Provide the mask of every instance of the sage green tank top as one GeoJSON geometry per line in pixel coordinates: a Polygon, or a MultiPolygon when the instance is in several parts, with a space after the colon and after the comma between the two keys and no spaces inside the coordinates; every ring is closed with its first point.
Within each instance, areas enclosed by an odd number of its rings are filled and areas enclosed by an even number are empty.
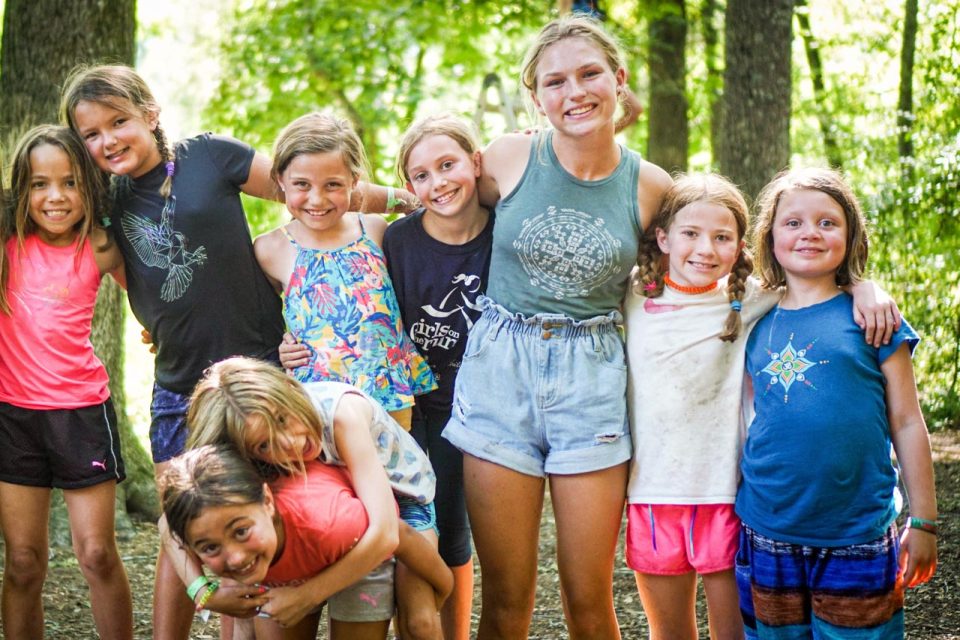
{"type": "Polygon", "coordinates": [[[630,272],[636,261],[640,229],[637,196],[640,156],[621,145],[621,161],[609,176],[592,182],[578,179],[562,167],[552,146],[552,131],[547,131],[541,146],[538,136],[534,138],[527,166],[517,186],[497,203],[489,280],[487,295],[510,311],[530,316],[540,313],[559,313],[580,320],[619,310],[626,291],[630,272]]]}

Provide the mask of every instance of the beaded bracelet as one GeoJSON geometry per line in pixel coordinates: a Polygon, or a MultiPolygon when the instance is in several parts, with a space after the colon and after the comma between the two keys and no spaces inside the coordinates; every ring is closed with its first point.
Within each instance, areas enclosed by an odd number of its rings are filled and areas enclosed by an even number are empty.
{"type": "Polygon", "coordinates": [[[191,601],[195,601],[197,595],[202,588],[210,584],[209,578],[205,575],[201,574],[186,588],[186,592],[191,601]]]}
{"type": "Polygon", "coordinates": [[[939,528],[936,521],[911,516],[908,518],[907,527],[913,529],[918,529],[937,536],[939,532],[939,528]]]}
{"type": "Polygon", "coordinates": [[[208,587],[197,603],[196,610],[199,613],[204,609],[206,604],[219,587],[220,582],[215,580],[210,582],[208,587]]]}

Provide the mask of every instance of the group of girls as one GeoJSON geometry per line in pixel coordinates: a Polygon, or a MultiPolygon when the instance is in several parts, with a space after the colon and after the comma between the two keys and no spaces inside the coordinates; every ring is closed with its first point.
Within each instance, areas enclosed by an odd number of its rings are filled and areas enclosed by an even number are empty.
{"type": "MultiPolygon", "coordinates": [[[[565,17],[544,26],[523,62],[522,82],[548,129],[499,137],[481,155],[469,129],[453,117],[417,121],[402,140],[398,172],[424,208],[388,227],[380,217],[353,213],[393,208],[394,190],[363,183],[363,146],[346,123],[328,115],[304,115],[280,133],[272,163],[239,141],[207,134],[168,146],[150,90],[129,67],[96,67],[77,71],[63,87],[62,126],[33,129],[15,152],[3,237],[0,331],[0,430],[0,522],[6,542],[2,621],[7,637],[41,637],[49,489],[63,487],[100,637],[132,636],[129,589],[112,534],[114,491],[124,472],[104,372],[88,341],[94,294],[104,272],[127,286],[131,307],[158,347],[150,438],[166,515],[155,589],[155,637],[187,638],[194,608],[256,619],[256,637],[314,637],[320,608],[329,601],[332,637],[385,637],[396,599],[401,638],[466,638],[472,594],[471,530],[483,577],[479,638],[525,638],[532,618],[545,484],[550,480],[564,616],[573,638],[619,638],[612,583],[624,498],[628,503],[627,555],[654,638],[694,638],[696,578],[704,577],[711,638],[902,637],[903,588],[929,580],[936,566],[936,509],[929,446],[909,358],[917,335],[863,283],[867,244],[863,215],[847,184],[832,170],[787,171],[764,189],[754,236],[759,279],[746,248],[747,206],[735,186],[715,175],[672,178],[615,141],[615,115],[628,75],[615,41],[588,17],[565,17]],[[293,220],[251,243],[238,193],[284,200],[293,220]],[[897,468],[889,460],[893,445],[911,509],[905,532],[898,536],[897,468]],[[109,207],[92,164],[112,178],[109,207]]],[[[249,637],[251,627],[224,617],[223,637],[249,637]]]]}

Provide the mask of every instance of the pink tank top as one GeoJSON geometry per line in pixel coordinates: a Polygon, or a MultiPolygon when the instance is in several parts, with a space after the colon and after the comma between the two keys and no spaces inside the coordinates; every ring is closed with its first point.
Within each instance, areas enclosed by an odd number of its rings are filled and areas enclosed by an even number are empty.
{"type": "Polygon", "coordinates": [[[71,409],[100,404],[109,397],[108,376],[104,366],[94,353],[90,338],[92,318],[101,277],[88,238],[78,255],[76,245],[57,247],[45,244],[35,235],[26,237],[22,253],[14,236],[6,244],[9,273],[7,296],[12,312],[10,316],[0,311],[0,401],[27,409],[71,409]]]}

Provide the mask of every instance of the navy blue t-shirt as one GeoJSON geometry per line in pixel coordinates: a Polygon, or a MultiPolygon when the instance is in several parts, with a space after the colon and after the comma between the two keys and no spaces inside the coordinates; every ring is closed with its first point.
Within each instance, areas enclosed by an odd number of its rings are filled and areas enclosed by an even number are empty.
{"type": "Polygon", "coordinates": [[[230,138],[206,134],[179,141],[175,147],[176,168],[171,198],[166,200],[157,192],[165,177],[163,162],[137,179],[119,179],[110,223],[125,261],[130,306],[138,321],[150,332],[157,349],[155,380],[164,389],[188,395],[209,365],[229,356],[240,355],[278,361],[277,350],[284,329],[279,298],[255,260],[249,229],[239,195],[241,185],[247,181],[254,156],[252,147],[230,138]]]}
{"type": "Polygon", "coordinates": [[[475,299],[486,291],[492,243],[493,213],[484,229],[477,237],[462,245],[450,245],[437,240],[427,234],[422,225],[423,208],[390,224],[385,234],[383,246],[388,268],[399,302],[404,326],[417,348],[428,362],[438,382],[438,389],[417,399],[418,406],[427,410],[449,411],[452,402],[455,378],[461,363],[468,332],[480,315],[475,299]]]}

